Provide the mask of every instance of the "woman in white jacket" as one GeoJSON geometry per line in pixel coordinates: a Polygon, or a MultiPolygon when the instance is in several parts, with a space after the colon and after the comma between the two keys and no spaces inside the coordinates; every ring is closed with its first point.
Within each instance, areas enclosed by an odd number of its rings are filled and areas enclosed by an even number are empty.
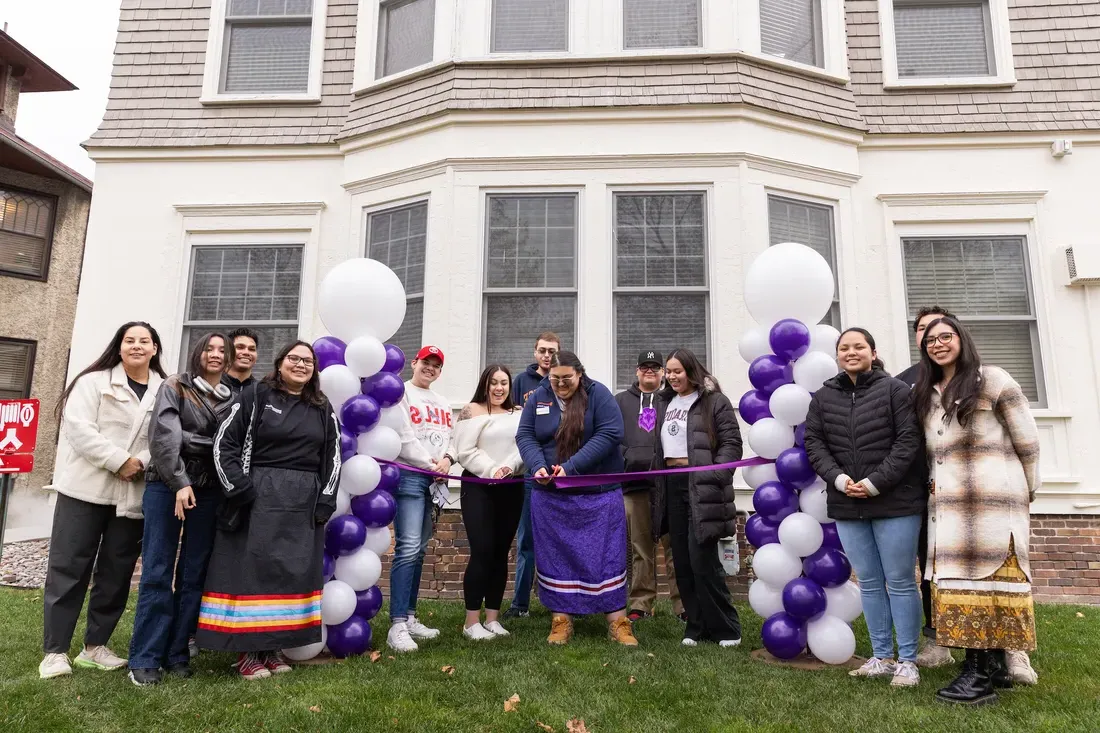
{"type": "Polygon", "coordinates": [[[148,441],[149,418],[165,372],[160,365],[161,341],[155,329],[146,322],[129,322],[119,328],[103,353],[68,385],[56,407],[61,428],[53,484],[57,492],[44,597],[44,658],[38,669],[43,680],[72,673],[68,652],[88,587],[92,580],[83,650],[74,662],[79,667],[104,670],[123,669],[127,663],[106,646],[125,608],[143,534],[142,496],[144,489],[144,471],[149,462],[148,441]]]}

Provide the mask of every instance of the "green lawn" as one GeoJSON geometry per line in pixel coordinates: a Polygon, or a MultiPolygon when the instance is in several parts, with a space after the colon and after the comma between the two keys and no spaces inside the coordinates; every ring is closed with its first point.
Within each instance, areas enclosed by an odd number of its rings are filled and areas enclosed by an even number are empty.
{"type": "MultiPolygon", "coordinates": [[[[712,645],[687,650],[679,646],[682,625],[667,614],[636,624],[641,647],[628,650],[608,642],[602,618],[578,621],[576,639],[564,649],[546,646],[549,618],[545,611],[510,626],[514,636],[474,646],[460,637],[463,609],[456,603],[422,603],[421,616],[445,631],[441,639],[424,644],[419,653],[371,663],[366,657],[324,666],[303,667],[281,678],[245,683],[229,673],[229,656],[205,653],[196,661],[197,677],[142,690],[131,685],[123,674],[77,670],[72,677],[43,682],[36,677],[41,645],[41,593],[0,589],[0,731],[274,731],[443,731],[541,731],[538,722],[564,733],[569,719],[583,718],[589,731],[871,731],[1100,731],[1100,678],[1095,663],[1100,637],[1100,609],[1049,605],[1039,609],[1040,649],[1032,658],[1041,678],[1039,687],[1004,692],[999,705],[971,710],[953,709],[934,702],[932,693],[954,676],[951,670],[931,671],[917,689],[893,690],[883,681],[852,680],[843,671],[803,672],[769,666],[748,657],[758,643],[759,619],[744,607],[745,646],[723,651],[712,645]],[[504,712],[504,702],[515,693],[521,698],[516,711],[504,712]],[[453,675],[440,670],[453,665],[453,675]]],[[[127,651],[134,597],[112,644],[117,652],[127,651]]],[[[864,627],[856,625],[861,655],[869,651],[864,627]]],[[[380,647],[387,621],[375,621],[376,645],[380,647]]]]}

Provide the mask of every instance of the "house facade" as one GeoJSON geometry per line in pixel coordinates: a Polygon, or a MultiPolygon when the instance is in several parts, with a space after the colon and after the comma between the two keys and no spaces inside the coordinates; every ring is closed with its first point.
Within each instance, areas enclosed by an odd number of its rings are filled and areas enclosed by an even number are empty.
{"type": "Polygon", "coordinates": [[[73,367],[91,360],[119,322],[140,317],[159,327],[173,365],[202,330],[248,324],[264,333],[261,364],[283,340],[323,334],[315,306],[320,279],[335,263],[364,254],[383,261],[403,279],[409,298],[407,318],[395,341],[408,352],[432,342],[448,354],[440,390],[460,406],[489,358],[523,368],[539,331],[556,330],[598,380],[623,388],[640,349],[688,346],[702,355],[731,395],[749,388],[735,344],[751,322],[741,298],[743,274],[753,258],[771,244],[793,240],[813,246],[834,265],[838,293],[829,320],[872,330],[886,364],[898,371],[914,358],[910,315],[923,304],[948,306],[972,327],[986,361],[1008,368],[1030,396],[1041,431],[1043,487],[1035,503],[1036,576],[1052,596],[1100,601],[1099,538],[1100,507],[1100,331],[1095,180],[1100,158],[1100,2],[1087,0],[135,0],[124,0],[110,99],[102,125],[86,145],[98,168],[73,345],[73,367]]]}

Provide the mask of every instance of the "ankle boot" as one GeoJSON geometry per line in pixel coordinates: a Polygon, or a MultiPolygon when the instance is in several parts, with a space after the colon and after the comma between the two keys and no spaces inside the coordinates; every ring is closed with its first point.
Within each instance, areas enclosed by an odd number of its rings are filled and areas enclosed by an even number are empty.
{"type": "Polygon", "coordinates": [[[1010,674],[1008,670],[1007,659],[1005,650],[990,650],[990,675],[992,686],[996,689],[1011,689],[1014,685],[1010,674]]]}
{"type": "Polygon", "coordinates": [[[990,652],[986,650],[978,650],[968,649],[960,674],[953,682],[936,693],[936,698],[943,702],[968,705],[979,705],[996,701],[997,697],[992,685],[990,674],[990,652]]]}

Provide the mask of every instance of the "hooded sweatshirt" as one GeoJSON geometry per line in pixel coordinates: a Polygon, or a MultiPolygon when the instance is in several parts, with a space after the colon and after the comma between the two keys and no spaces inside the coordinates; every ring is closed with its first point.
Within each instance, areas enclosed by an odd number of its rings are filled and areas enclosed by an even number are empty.
{"type": "MultiPolygon", "coordinates": [[[[622,414],[624,423],[624,435],[621,444],[626,472],[641,472],[651,470],[657,436],[655,428],[656,409],[661,400],[657,393],[643,393],[636,383],[628,389],[615,395],[615,400],[622,414]]],[[[623,483],[624,493],[650,490],[654,485],[651,479],[641,479],[623,483]]]]}
{"type": "Polygon", "coordinates": [[[539,372],[537,363],[533,363],[522,373],[516,376],[513,383],[512,394],[512,401],[517,407],[522,408],[525,404],[528,398],[546,378],[546,377],[539,372]]]}

